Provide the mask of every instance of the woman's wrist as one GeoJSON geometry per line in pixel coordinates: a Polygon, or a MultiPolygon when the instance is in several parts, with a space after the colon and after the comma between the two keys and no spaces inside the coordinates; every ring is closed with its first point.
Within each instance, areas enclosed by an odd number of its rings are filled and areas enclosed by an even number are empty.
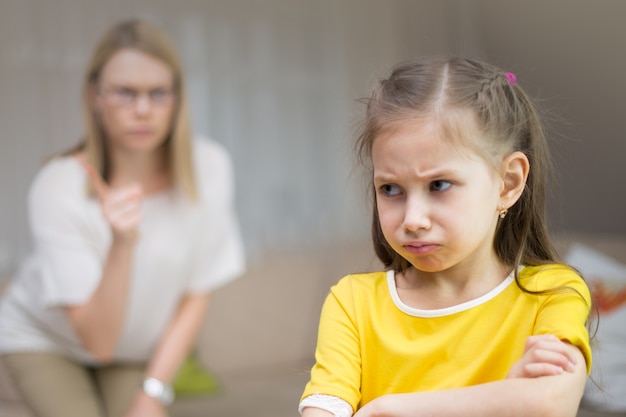
{"type": "Polygon", "coordinates": [[[135,244],[138,239],[138,231],[136,230],[129,231],[113,232],[113,238],[112,240],[113,244],[122,247],[131,247],[135,244]]]}
{"type": "Polygon", "coordinates": [[[174,393],[173,388],[170,384],[153,377],[146,377],[142,382],[141,388],[144,394],[149,397],[155,400],[164,406],[170,406],[174,401],[175,397],[174,393]]]}

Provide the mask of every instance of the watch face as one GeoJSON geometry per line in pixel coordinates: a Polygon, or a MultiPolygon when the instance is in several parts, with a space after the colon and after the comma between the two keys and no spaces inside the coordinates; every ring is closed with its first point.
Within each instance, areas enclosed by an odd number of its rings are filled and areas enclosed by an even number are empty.
{"type": "Polygon", "coordinates": [[[173,402],[174,398],[173,390],[170,386],[155,378],[146,378],[143,382],[142,388],[145,393],[149,396],[157,400],[164,405],[169,405],[173,402]]]}
{"type": "Polygon", "coordinates": [[[157,380],[152,378],[149,378],[144,381],[144,386],[143,384],[144,389],[148,395],[158,397],[162,395],[164,391],[164,388],[162,383],[161,382],[157,380]]]}

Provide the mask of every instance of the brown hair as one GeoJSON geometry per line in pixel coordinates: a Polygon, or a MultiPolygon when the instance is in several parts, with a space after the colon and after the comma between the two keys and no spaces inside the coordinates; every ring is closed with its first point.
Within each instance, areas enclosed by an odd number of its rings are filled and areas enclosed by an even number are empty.
{"type": "Polygon", "coordinates": [[[111,174],[104,135],[91,104],[90,91],[98,81],[103,68],[111,57],[119,50],[130,48],[143,52],[165,63],[172,70],[176,102],[170,132],[165,142],[168,167],[174,183],[181,188],[184,194],[192,200],[197,198],[196,185],[191,155],[191,133],[182,68],[175,47],[162,31],[147,22],[138,20],[127,20],[119,23],[107,31],[97,45],[88,65],[83,88],[83,106],[86,132],[83,141],[76,147],[65,153],[68,154],[84,149],[88,161],[108,182],[111,174]]]}
{"type": "MultiPolygon", "coordinates": [[[[367,106],[364,123],[356,144],[359,160],[371,171],[371,153],[374,140],[382,131],[403,120],[436,116],[449,135],[464,136],[453,140],[464,140],[488,161],[494,163],[513,151],[521,151],[527,156],[531,167],[525,190],[515,205],[509,208],[507,216],[498,223],[493,244],[498,258],[517,272],[519,265],[539,265],[557,261],[558,255],[549,240],[545,218],[546,182],[549,160],[547,143],[537,112],[522,88],[502,70],[491,65],[468,59],[456,58],[448,59],[435,58],[402,64],[394,68],[388,78],[379,82],[366,102],[367,106]],[[482,141],[470,138],[464,125],[468,114],[475,118],[482,141]]],[[[394,251],[383,236],[376,207],[376,196],[373,192],[373,210],[372,233],[375,252],[385,266],[401,273],[411,265],[394,251]]]]}

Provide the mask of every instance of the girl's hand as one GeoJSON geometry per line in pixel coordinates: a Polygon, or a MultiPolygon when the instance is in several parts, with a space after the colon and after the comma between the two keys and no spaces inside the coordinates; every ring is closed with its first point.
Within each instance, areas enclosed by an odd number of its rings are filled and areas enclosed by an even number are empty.
{"type": "Polygon", "coordinates": [[[123,243],[135,242],[138,229],[142,216],[141,204],[143,197],[143,191],[140,185],[135,183],[119,188],[111,188],[94,169],[94,168],[84,162],[81,163],[86,171],[95,190],[102,207],[103,215],[111,227],[114,242],[123,243]]]}
{"type": "Polygon", "coordinates": [[[135,398],[129,409],[125,412],[124,417],[168,417],[168,414],[163,406],[156,400],[150,397],[141,391],[135,398]]]}
{"type": "Polygon", "coordinates": [[[533,378],[545,376],[557,375],[566,371],[573,372],[575,368],[575,356],[571,353],[571,349],[577,349],[553,335],[536,335],[531,336],[527,339],[523,356],[511,368],[506,378],[533,378]]]}
{"type": "Polygon", "coordinates": [[[402,415],[397,413],[394,409],[402,410],[403,408],[399,401],[403,398],[401,394],[388,394],[375,399],[366,404],[355,413],[352,417],[380,417],[402,415]]]}

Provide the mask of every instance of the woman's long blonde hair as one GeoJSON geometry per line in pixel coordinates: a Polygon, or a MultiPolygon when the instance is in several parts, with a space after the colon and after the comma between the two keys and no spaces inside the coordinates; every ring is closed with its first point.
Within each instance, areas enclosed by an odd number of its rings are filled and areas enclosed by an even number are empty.
{"type": "Polygon", "coordinates": [[[88,65],[83,87],[83,107],[86,131],[83,140],[66,155],[83,149],[87,160],[107,182],[111,177],[110,164],[103,130],[92,105],[92,92],[99,79],[102,69],[113,55],[119,50],[129,48],[143,52],[165,63],[172,71],[176,101],[169,134],[164,143],[168,167],[174,185],[180,188],[184,195],[193,201],[197,199],[197,191],[191,152],[191,130],[181,63],[175,47],[160,29],[144,21],[133,19],[119,23],[107,31],[97,45],[88,65]]]}

